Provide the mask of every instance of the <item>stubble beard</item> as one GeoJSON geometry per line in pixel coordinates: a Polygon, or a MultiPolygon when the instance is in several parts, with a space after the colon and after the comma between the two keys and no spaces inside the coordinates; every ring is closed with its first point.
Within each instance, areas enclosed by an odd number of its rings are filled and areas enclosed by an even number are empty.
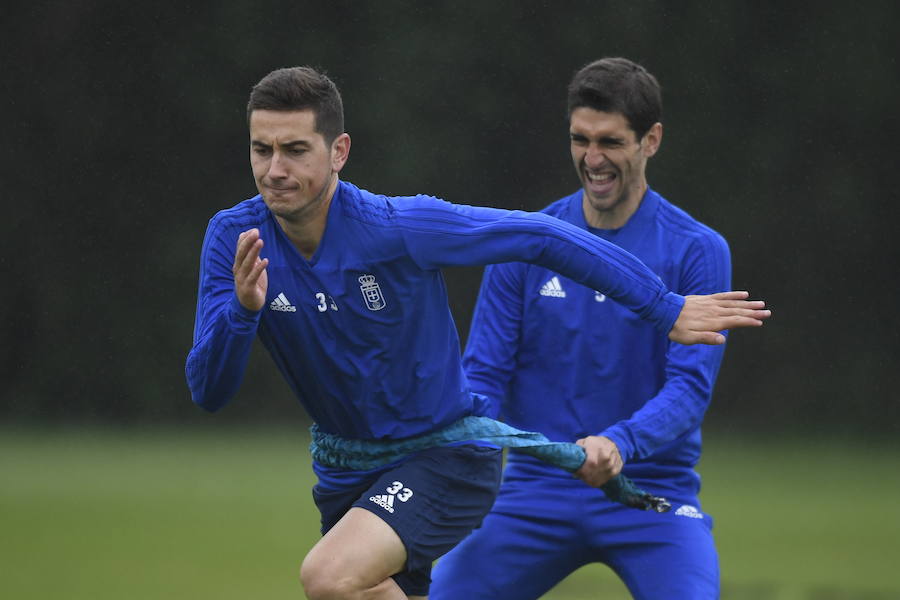
{"type": "Polygon", "coordinates": [[[326,194],[330,187],[332,178],[336,177],[336,173],[329,173],[323,183],[318,194],[312,199],[303,205],[293,209],[287,208],[281,209],[277,208],[270,204],[268,205],[271,212],[276,216],[293,225],[299,225],[309,220],[310,217],[315,214],[322,205],[326,194]]]}

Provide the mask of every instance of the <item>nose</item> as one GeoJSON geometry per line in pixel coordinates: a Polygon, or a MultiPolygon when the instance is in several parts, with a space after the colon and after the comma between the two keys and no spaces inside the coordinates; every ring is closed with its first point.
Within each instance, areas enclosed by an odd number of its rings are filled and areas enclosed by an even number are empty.
{"type": "Polygon", "coordinates": [[[284,160],[282,154],[276,151],[277,152],[273,152],[268,171],[268,176],[275,179],[284,178],[287,176],[287,171],[284,164],[284,160]]]}
{"type": "Polygon", "coordinates": [[[606,161],[606,157],[600,148],[594,145],[588,146],[585,156],[585,162],[587,167],[592,168],[596,168],[602,166],[606,161]]]}

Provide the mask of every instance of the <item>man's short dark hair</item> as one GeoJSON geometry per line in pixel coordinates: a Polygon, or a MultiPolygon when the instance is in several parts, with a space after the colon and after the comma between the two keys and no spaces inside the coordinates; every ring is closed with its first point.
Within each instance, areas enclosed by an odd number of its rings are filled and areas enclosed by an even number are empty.
{"type": "Polygon", "coordinates": [[[585,107],[604,112],[619,113],[625,117],[640,141],[655,122],[661,122],[662,116],[661,90],[656,78],[643,67],[625,58],[604,58],[586,65],[575,74],[568,88],[568,118],[576,108],[585,107]]]}
{"type": "Polygon", "coordinates": [[[251,115],[254,110],[291,111],[312,110],[315,115],[315,131],[323,136],[326,144],[330,145],[338,135],[344,132],[344,119],[341,95],[335,84],[323,73],[306,66],[276,69],[260,80],[252,89],[247,106],[247,121],[249,125],[251,115]]]}

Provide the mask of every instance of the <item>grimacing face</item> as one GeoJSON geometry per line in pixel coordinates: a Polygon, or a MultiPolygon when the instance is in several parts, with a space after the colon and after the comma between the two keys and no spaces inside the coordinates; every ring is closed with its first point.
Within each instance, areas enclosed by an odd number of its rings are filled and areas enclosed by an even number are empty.
{"type": "Polygon", "coordinates": [[[624,224],[637,207],[646,189],[646,161],[658,150],[662,132],[661,124],[656,123],[640,141],[623,114],[595,110],[587,107],[578,107],[572,111],[570,118],[570,148],[572,159],[583,188],[585,214],[589,224],[596,226],[596,222],[604,221],[624,224]]]}
{"type": "Polygon", "coordinates": [[[250,163],[258,191],[273,214],[289,222],[300,222],[318,208],[336,186],[337,174],[346,162],[350,136],[341,133],[329,146],[321,134],[315,131],[315,113],[311,110],[289,111],[253,110],[250,119],[250,163]]]}

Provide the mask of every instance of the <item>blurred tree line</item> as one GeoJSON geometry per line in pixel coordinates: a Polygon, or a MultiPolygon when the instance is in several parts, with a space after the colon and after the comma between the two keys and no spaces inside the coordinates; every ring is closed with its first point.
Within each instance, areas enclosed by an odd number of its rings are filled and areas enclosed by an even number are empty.
{"type": "MultiPolygon", "coordinates": [[[[0,39],[4,112],[2,155],[4,215],[0,336],[0,414],[4,422],[177,422],[206,418],[191,404],[182,369],[191,342],[199,251],[207,220],[217,211],[256,194],[248,165],[244,107],[250,87],[273,68],[307,63],[324,68],[342,89],[353,150],[342,177],[372,191],[389,194],[430,193],[455,202],[537,210],[578,187],[568,153],[564,89],[574,70],[597,57],[622,55],[640,62],[658,77],[664,89],[664,142],[647,170],[651,186],[727,237],[733,253],[734,286],[766,299],[776,313],[764,329],[733,334],[708,421],[722,428],[900,432],[898,283],[891,266],[898,259],[896,169],[900,74],[895,47],[900,9],[892,2],[861,2],[853,10],[838,2],[536,2],[492,1],[464,3],[368,2],[197,2],[180,5],[83,0],[15,5],[5,10],[0,39]]],[[[257,348],[240,394],[220,419],[305,419],[269,360],[257,348]]],[[[464,342],[477,290],[480,268],[447,271],[452,307],[464,342]]]]}

